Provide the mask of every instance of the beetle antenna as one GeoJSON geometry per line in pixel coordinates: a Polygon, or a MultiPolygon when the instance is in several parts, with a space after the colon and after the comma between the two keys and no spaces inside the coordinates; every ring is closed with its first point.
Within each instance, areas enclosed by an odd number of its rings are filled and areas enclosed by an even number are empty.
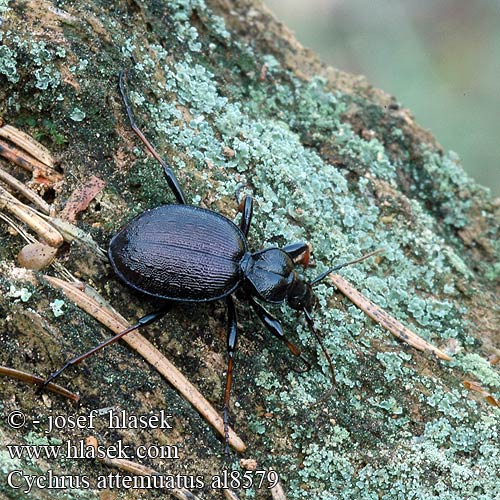
{"type": "Polygon", "coordinates": [[[315,278],[310,282],[310,285],[313,286],[321,281],[329,274],[342,268],[353,264],[358,263],[379,253],[385,250],[381,248],[369,253],[362,256],[357,259],[346,262],[332,267],[328,269],[315,278]]]}
{"type": "MultiPolygon", "coordinates": [[[[331,373],[332,381],[333,386],[332,389],[336,386],[336,381],[334,364],[331,357],[315,327],[313,319],[309,311],[304,308],[303,311],[308,325],[312,333],[313,333],[317,340],[329,364],[329,368],[331,373]]],[[[327,396],[331,395],[331,391],[328,391],[327,396]]]]}

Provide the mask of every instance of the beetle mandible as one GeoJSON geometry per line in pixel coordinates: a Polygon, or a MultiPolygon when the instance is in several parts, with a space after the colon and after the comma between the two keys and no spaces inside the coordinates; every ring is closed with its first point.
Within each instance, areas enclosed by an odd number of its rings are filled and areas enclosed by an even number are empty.
{"type": "Polygon", "coordinates": [[[162,166],[168,184],[176,198],[178,204],[164,205],[143,212],[123,227],[110,241],[108,255],[115,273],[129,286],[147,295],[167,301],[164,307],[139,319],[135,324],[85,353],[70,360],[44,382],[44,386],[55,379],[67,368],[78,363],[132,331],[149,324],[163,316],[174,302],[205,302],[224,300],[227,307],[227,367],[223,406],[223,416],[226,446],[228,442],[229,403],[233,376],[233,366],[237,343],[237,320],[233,295],[237,293],[239,299],[248,302],[264,325],[273,335],[285,343],[291,352],[302,360],[308,370],[310,365],[301,353],[300,349],[286,338],[279,321],[261,305],[260,301],[275,304],[286,302],[291,308],[304,313],[307,324],[316,337],[329,363],[333,380],[335,380],[332,360],[315,329],[311,314],[315,299],[311,288],[330,273],[350,264],[363,260],[377,252],[365,255],[358,259],[332,267],[308,283],[294,269],[299,262],[306,266],[309,260],[309,246],[302,242],[250,252],[247,242],[253,211],[253,198],[248,195],[238,204],[242,215],[239,227],[219,213],[187,204],[181,187],[172,169],[166,164],[135,123],[124,87],[124,70],[119,74],[119,88],[132,129],[162,166]]]}

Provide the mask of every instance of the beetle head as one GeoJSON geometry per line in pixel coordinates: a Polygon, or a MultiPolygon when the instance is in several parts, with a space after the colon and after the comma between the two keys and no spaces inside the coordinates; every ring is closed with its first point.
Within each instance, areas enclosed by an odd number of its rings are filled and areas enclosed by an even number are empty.
{"type": "Polygon", "coordinates": [[[295,273],[295,278],[287,290],[287,302],[290,307],[296,310],[304,310],[311,311],[317,300],[312,290],[312,286],[310,283],[306,282],[295,273]]]}

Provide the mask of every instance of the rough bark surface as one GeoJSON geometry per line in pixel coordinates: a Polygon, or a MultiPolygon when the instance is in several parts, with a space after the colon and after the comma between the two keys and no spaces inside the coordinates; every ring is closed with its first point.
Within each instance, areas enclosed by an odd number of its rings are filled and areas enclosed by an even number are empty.
{"type": "MultiPolygon", "coordinates": [[[[147,155],[129,128],[117,88],[118,69],[129,69],[128,90],[139,124],[175,170],[190,203],[209,208],[236,220],[235,188],[255,194],[256,208],[249,241],[252,248],[310,240],[317,268],[304,271],[311,279],[332,263],[350,259],[377,248],[386,248],[381,257],[344,270],[343,275],[374,301],[426,339],[453,356],[453,362],[440,362],[394,339],[324,283],[317,287],[316,324],[336,365],[337,385],[332,397],[315,405],[331,387],[327,362],[303,321],[285,307],[272,307],[292,341],[301,345],[314,367],[303,375],[291,370],[296,360],[264,330],[245,303],[238,303],[240,335],[231,408],[232,424],[249,445],[246,454],[224,459],[222,445],[196,412],[136,355],[120,344],[90,359],[62,378],[64,384],[82,395],[77,406],[53,395],[39,395],[29,386],[4,378],[0,382],[0,493],[6,498],[164,498],[166,491],[96,488],[96,477],[116,472],[92,459],[11,458],[5,444],[45,445],[79,441],[92,433],[107,447],[120,439],[129,446],[178,444],[180,459],[141,461],[167,475],[202,476],[206,487],[192,489],[201,499],[222,498],[222,491],[210,488],[211,478],[223,470],[242,471],[239,459],[255,459],[259,470],[272,468],[278,471],[288,499],[456,498],[498,499],[499,409],[493,405],[500,392],[498,365],[499,202],[465,175],[455,154],[444,152],[429,132],[422,129],[396,99],[372,87],[365,78],[326,67],[258,2],[214,0],[57,2],[48,0],[0,1],[0,115],[2,120],[36,137],[56,155],[64,181],[42,194],[61,211],[73,190],[95,174],[107,186],[79,217],[78,225],[104,247],[121,225],[148,207],[175,202],[155,161],[147,155]],[[101,420],[94,429],[67,428],[44,433],[50,415],[82,415],[106,406],[140,415],[165,410],[174,416],[174,430],[108,430],[101,420]],[[14,488],[6,483],[10,470],[44,478],[49,468],[57,475],[88,476],[92,485],[64,490],[41,488],[14,488]],[[16,430],[8,426],[5,416],[18,409],[27,416],[26,426],[16,430]],[[464,388],[464,380],[478,382],[491,397],[464,388]]],[[[83,352],[110,333],[43,281],[40,274],[20,269],[15,259],[23,240],[0,221],[0,364],[47,376],[75,353],[83,352]]],[[[225,364],[225,304],[214,303],[198,307],[182,305],[146,332],[149,338],[195,383],[215,406],[221,409],[225,364]]],[[[57,260],[74,275],[98,289],[124,316],[133,320],[154,308],[150,301],[133,293],[89,250],[73,244],[60,250],[57,260]]],[[[270,491],[254,487],[237,491],[240,498],[271,499],[270,491]]],[[[30,177],[2,159],[0,166],[26,182],[30,177]]]]}

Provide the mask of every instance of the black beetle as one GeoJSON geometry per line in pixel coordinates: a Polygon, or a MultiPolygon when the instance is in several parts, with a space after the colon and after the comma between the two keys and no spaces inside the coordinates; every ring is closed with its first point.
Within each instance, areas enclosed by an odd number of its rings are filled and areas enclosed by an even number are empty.
{"type": "Polygon", "coordinates": [[[318,340],[328,360],[334,380],[333,363],[316,332],[310,315],[315,298],[311,288],[329,273],[373,255],[375,251],[356,260],[332,267],[310,282],[306,282],[295,270],[296,264],[308,265],[310,249],[306,243],[294,243],[281,248],[274,247],[250,253],[246,238],[250,227],[253,210],[253,198],[247,195],[239,205],[242,217],[239,227],[222,215],[210,210],[188,205],[174,173],[164,162],[135,123],[124,88],[122,71],[119,78],[119,87],[132,129],[162,166],[168,183],[176,198],[178,204],[160,206],[140,214],[119,231],[111,240],[108,255],[115,272],[126,284],[143,293],[167,301],[164,308],[140,318],[135,324],[80,356],[73,358],[46,380],[44,386],[54,380],[67,368],[78,363],[133,330],[151,323],[165,314],[172,302],[206,302],[225,299],[228,313],[227,340],[228,362],[223,410],[226,446],[228,442],[228,410],[237,338],[237,321],[232,293],[237,293],[240,299],[247,300],[268,330],[287,345],[291,352],[302,359],[308,369],[310,365],[296,346],[285,338],[280,322],[261,305],[258,300],[276,304],[286,302],[291,308],[303,312],[310,328],[318,340]]]}

